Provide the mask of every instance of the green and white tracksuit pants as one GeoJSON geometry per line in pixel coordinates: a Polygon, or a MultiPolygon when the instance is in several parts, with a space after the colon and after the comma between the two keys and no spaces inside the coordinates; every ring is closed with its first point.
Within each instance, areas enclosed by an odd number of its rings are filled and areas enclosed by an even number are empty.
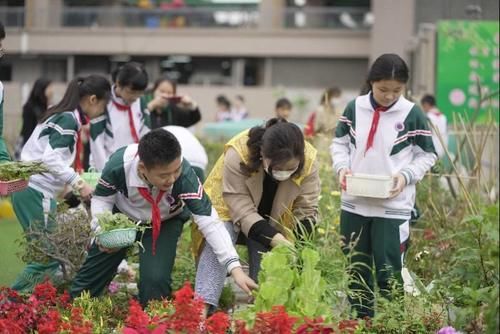
{"type": "Polygon", "coordinates": [[[373,308],[374,300],[374,278],[372,274],[373,265],[375,265],[375,279],[383,297],[390,298],[391,282],[392,278],[402,283],[401,271],[403,266],[403,259],[409,237],[409,220],[394,219],[373,217],[366,217],[342,210],[340,220],[340,230],[347,246],[350,242],[355,243],[352,251],[348,246],[344,247],[344,253],[353,252],[351,256],[351,271],[353,281],[349,286],[356,296],[350,299],[351,305],[357,312],[357,318],[372,317],[374,314],[373,308]]]}
{"type": "MultiPolygon", "coordinates": [[[[36,226],[36,228],[42,228],[50,232],[55,229],[55,223],[54,217],[56,210],[56,202],[54,198],[46,196],[41,192],[30,187],[20,192],[13,193],[11,197],[14,211],[25,233],[29,232],[30,229],[36,226]]],[[[55,260],[45,264],[41,263],[28,263],[22,272],[18,276],[12,286],[12,289],[24,292],[31,292],[35,285],[42,282],[48,278],[52,280],[59,267],[59,263],[55,260]]]]}

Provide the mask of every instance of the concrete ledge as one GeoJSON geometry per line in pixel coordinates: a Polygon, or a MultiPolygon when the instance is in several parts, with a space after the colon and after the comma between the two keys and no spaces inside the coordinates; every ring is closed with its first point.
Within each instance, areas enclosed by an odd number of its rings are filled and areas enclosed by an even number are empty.
{"type": "Polygon", "coordinates": [[[150,55],[182,54],[212,56],[299,57],[326,58],[344,57],[355,58],[368,58],[370,50],[370,31],[340,31],[280,29],[270,30],[248,29],[210,29],[188,28],[153,30],[139,28],[133,29],[99,28],[92,29],[70,28],[59,29],[27,30],[9,29],[6,43],[9,47],[9,53],[20,54],[61,54],[150,55]]]}

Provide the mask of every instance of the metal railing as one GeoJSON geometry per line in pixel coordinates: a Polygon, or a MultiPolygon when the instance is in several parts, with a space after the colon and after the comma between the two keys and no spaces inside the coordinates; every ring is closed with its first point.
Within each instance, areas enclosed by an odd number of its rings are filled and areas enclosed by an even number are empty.
{"type": "MultiPolygon", "coordinates": [[[[258,7],[254,6],[230,7],[219,8],[209,7],[190,7],[170,9],[144,9],[119,6],[113,7],[98,6],[94,7],[63,7],[37,11],[34,15],[46,15],[44,20],[30,19],[34,22],[46,22],[51,27],[91,27],[146,28],[155,29],[192,27],[215,28],[255,28],[259,26],[261,18],[258,7]]],[[[290,7],[283,9],[281,16],[278,15],[278,27],[294,29],[331,29],[362,30],[369,29],[373,21],[369,8],[349,7],[312,7],[294,8],[290,7]]],[[[0,19],[7,27],[23,27],[25,23],[25,7],[0,7],[0,19]]],[[[275,15],[273,20],[277,21],[275,15]]]]}
{"type": "Polygon", "coordinates": [[[297,8],[289,7],[284,10],[284,27],[288,28],[303,29],[333,29],[356,30],[365,30],[371,28],[373,21],[373,16],[369,8],[359,7],[309,7],[297,8]]]}
{"type": "Polygon", "coordinates": [[[143,9],[128,7],[65,7],[62,12],[62,25],[69,27],[119,27],[136,28],[140,27],[153,29],[175,27],[179,28],[186,27],[252,27],[257,25],[258,15],[257,10],[244,10],[237,8],[230,8],[219,11],[211,8],[181,8],[165,10],[159,9],[143,9]]]}

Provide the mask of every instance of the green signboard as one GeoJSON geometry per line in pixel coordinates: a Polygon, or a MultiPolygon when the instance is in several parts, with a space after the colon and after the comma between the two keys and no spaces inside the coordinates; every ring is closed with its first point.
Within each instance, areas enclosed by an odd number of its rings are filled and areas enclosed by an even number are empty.
{"type": "MultiPolygon", "coordinates": [[[[499,23],[488,21],[442,21],[438,23],[437,38],[437,74],[436,78],[437,104],[441,111],[446,114],[449,120],[453,120],[453,113],[460,112],[472,115],[480,103],[480,96],[487,96],[499,90],[499,23]],[[478,89],[477,81],[479,81],[481,89],[481,95],[478,89]]],[[[498,123],[499,119],[499,97],[497,93],[491,98],[480,104],[480,112],[478,120],[483,122],[488,121],[490,110],[498,123]]]]}

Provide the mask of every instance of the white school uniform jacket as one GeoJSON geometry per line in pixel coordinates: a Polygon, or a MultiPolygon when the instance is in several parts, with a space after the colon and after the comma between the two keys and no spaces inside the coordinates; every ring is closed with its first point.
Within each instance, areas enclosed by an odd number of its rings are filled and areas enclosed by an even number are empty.
{"type": "Polygon", "coordinates": [[[407,180],[407,185],[399,195],[392,199],[379,199],[363,197],[350,196],[343,192],[341,198],[341,208],[346,211],[368,217],[377,217],[406,220],[410,218],[415,200],[415,184],[424,177],[425,173],[430,169],[437,159],[426,117],[419,107],[401,96],[397,102],[385,112],[381,112],[377,131],[374,138],[373,146],[365,154],[365,150],[374,112],[370,99],[370,93],[359,97],[349,103],[339,120],[331,148],[334,170],[338,173],[343,168],[350,168],[353,174],[358,173],[387,176],[393,176],[401,172],[407,180]]]}
{"type": "MultiPolygon", "coordinates": [[[[124,101],[115,95],[113,85],[112,90],[112,97],[107,105],[105,113],[101,116],[90,121],[90,138],[91,164],[97,171],[101,171],[112,153],[124,146],[135,143],[134,139],[132,135],[129,113],[125,110],[121,110],[116,106],[115,102],[121,105],[127,105],[124,101]]],[[[133,122],[136,133],[139,139],[148,132],[150,131],[150,119],[149,112],[146,107],[144,101],[141,97],[130,105],[133,122]]]]}
{"type": "Polygon", "coordinates": [[[441,159],[445,154],[445,149],[443,148],[448,146],[447,121],[446,116],[440,112],[437,108],[431,108],[427,114],[428,119],[434,126],[432,140],[437,154],[441,159]],[[440,135],[444,143],[444,147],[441,143],[439,137],[440,135]]]}
{"type": "Polygon", "coordinates": [[[191,131],[184,127],[178,126],[166,126],[162,128],[172,133],[176,138],[179,142],[181,146],[182,154],[183,158],[187,159],[190,164],[193,166],[200,167],[204,172],[208,163],[208,157],[206,152],[203,146],[191,131]]]}
{"type": "MultiPolygon", "coordinates": [[[[96,215],[106,212],[112,212],[114,205],[121,212],[135,221],[150,221],[152,212],[151,204],[145,200],[139,192],[139,188],[147,188],[155,199],[159,191],[155,188],[151,188],[138,174],[138,168],[139,158],[137,153],[138,145],[132,144],[117,151],[111,156],[104,169],[93,196],[91,204],[91,209],[93,217],[92,226],[95,231],[99,229],[96,215]]],[[[162,222],[178,215],[182,212],[185,204],[190,211],[195,222],[214,251],[220,263],[230,272],[233,268],[240,266],[239,259],[230,237],[218,216],[193,169],[187,160],[183,158],[181,174],[170,190],[166,192],[160,201],[159,206],[162,222]]]]}
{"type": "Polygon", "coordinates": [[[48,168],[50,172],[31,176],[29,182],[30,187],[39,191],[50,197],[53,197],[63,190],[65,185],[74,185],[80,180],[80,176],[75,171],[72,166],[74,162],[76,154],[76,147],[78,132],[82,125],[79,110],[56,113],[48,118],[45,122],[38,124],[21,152],[21,161],[42,161],[48,168]]]}

